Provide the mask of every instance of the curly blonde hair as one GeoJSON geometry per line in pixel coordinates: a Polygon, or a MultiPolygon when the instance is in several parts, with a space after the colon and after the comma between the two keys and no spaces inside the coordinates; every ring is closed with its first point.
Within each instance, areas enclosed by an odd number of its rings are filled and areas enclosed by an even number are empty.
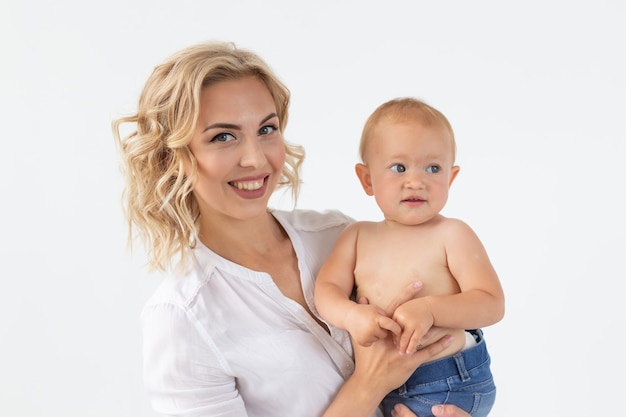
{"type": "MultiPolygon", "coordinates": [[[[188,249],[195,247],[197,240],[198,222],[200,215],[197,201],[192,193],[197,171],[197,162],[188,147],[194,133],[199,116],[201,91],[206,87],[222,81],[231,80],[253,75],[266,85],[275,102],[280,130],[284,131],[287,123],[290,92],[261,58],[253,52],[239,48],[229,42],[207,42],[184,48],[156,67],[148,79],[140,96],[136,114],[116,119],[112,122],[113,134],[121,159],[121,168],[126,182],[122,198],[129,229],[128,242],[131,247],[136,234],[140,237],[148,251],[150,269],[166,270],[177,254],[183,262],[188,249]],[[121,126],[131,123],[135,129],[124,138],[121,133],[121,126]],[[184,161],[191,161],[191,170],[184,171],[184,161]]],[[[300,182],[300,168],[305,156],[303,147],[285,142],[286,160],[278,187],[290,187],[294,203],[298,197],[300,182]]]]}

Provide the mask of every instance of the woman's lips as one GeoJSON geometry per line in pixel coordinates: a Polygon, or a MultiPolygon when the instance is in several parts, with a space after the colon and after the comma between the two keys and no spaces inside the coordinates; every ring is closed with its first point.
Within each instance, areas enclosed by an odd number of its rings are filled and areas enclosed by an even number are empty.
{"type": "Polygon", "coordinates": [[[268,180],[269,176],[265,176],[265,177],[246,180],[238,180],[229,182],[235,193],[239,196],[246,199],[253,199],[262,197],[266,194],[268,180]]]}

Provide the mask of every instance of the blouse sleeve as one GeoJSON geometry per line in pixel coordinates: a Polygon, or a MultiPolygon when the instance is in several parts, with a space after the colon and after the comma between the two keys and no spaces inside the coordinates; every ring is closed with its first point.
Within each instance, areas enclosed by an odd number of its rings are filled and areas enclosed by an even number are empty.
{"type": "Polygon", "coordinates": [[[153,408],[157,412],[167,416],[193,417],[210,416],[246,417],[247,413],[242,399],[237,390],[235,379],[232,375],[228,375],[221,363],[219,358],[211,348],[209,339],[203,336],[201,329],[185,308],[174,304],[157,304],[147,306],[142,313],[144,372],[144,380],[153,408]]]}

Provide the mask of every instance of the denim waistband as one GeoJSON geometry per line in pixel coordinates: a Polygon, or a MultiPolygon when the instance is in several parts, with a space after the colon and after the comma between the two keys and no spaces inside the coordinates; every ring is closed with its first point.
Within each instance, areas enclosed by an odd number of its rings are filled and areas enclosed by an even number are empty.
{"type": "Polygon", "coordinates": [[[469,371],[490,361],[490,359],[481,329],[477,330],[466,330],[476,338],[477,344],[450,356],[446,357],[421,365],[405,383],[412,385],[431,382],[453,376],[459,376],[464,380],[469,378],[469,371]]]}

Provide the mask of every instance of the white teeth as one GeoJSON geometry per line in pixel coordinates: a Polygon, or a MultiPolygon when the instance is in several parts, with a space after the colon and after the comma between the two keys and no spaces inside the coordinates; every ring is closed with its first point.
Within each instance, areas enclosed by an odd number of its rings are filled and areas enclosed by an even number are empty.
{"type": "Polygon", "coordinates": [[[251,191],[259,189],[263,186],[263,181],[261,180],[256,180],[258,181],[242,182],[233,182],[232,185],[238,189],[242,190],[251,191]]]}

